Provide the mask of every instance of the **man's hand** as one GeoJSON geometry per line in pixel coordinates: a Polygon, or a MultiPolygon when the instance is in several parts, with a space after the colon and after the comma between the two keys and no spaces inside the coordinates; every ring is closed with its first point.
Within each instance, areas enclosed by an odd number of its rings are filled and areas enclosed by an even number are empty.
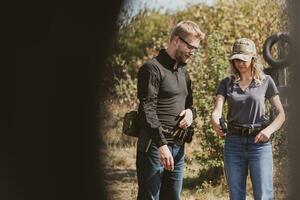
{"type": "Polygon", "coordinates": [[[193,114],[191,110],[192,109],[185,109],[187,110],[183,110],[179,115],[181,117],[183,117],[179,123],[179,127],[181,128],[185,128],[184,129],[189,127],[192,124],[193,120],[193,114]]]}
{"type": "Polygon", "coordinates": [[[169,170],[173,170],[174,168],[174,160],[170,151],[167,145],[164,145],[158,148],[159,152],[159,158],[160,162],[163,166],[165,169],[169,170]]]}
{"type": "Polygon", "coordinates": [[[264,133],[263,131],[264,130],[260,131],[260,133],[256,135],[255,140],[254,142],[257,143],[263,142],[267,142],[269,139],[271,135],[271,134],[264,133]]]}

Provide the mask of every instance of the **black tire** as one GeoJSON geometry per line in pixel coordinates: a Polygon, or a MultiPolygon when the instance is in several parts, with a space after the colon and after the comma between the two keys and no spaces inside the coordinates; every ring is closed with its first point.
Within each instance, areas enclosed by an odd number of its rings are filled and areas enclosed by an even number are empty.
{"type": "Polygon", "coordinates": [[[291,45],[290,37],[286,34],[280,33],[276,33],[278,34],[271,35],[265,42],[263,46],[263,56],[266,62],[272,67],[278,68],[281,67],[287,67],[285,66],[289,65],[290,59],[289,53],[283,58],[276,59],[272,57],[271,50],[273,45],[279,41],[281,40],[289,44],[287,45],[291,45]]]}

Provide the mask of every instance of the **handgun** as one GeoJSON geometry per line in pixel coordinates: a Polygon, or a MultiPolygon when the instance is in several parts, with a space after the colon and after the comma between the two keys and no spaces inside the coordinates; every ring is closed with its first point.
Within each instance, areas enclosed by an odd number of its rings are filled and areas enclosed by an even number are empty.
{"type": "Polygon", "coordinates": [[[185,115],[181,116],[178,115],[175,119],[175,120],[179,120],[178,121],[176,126],[179,128],[180,121],[185,117],[185,115]]]}
{"type": "Polygon", "coordinates": [[[221,129],[225,135],[227,132],[227,125],[226,127],[225,121],[223,117],[222,116],[219,120],[219,121],[221,128],[221,129]]]}

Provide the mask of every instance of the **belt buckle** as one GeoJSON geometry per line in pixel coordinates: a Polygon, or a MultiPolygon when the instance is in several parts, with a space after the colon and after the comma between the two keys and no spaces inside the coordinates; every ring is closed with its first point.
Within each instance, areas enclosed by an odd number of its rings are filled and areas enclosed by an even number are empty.
{"type": "Polygon", "coordinates": [[[245,130],[247,136],[253,135],[251,134],[255,131],[255,127],[252,125],[249,126],[251,127],[245,128],[246,132],[245,130]]]}
{"type": "Polygon", "coordinates": [[[249,128],[243,127],[242,130],[242,134],[243,136],[247,136],[251,134],[252,130],[253,129],[249,128]]]}
{"type": "Polygon", "coordinates": [[[250,126],[248,135],[252,135],[254,133],[255,129],[255,127],[251,124],[250,126]]]}

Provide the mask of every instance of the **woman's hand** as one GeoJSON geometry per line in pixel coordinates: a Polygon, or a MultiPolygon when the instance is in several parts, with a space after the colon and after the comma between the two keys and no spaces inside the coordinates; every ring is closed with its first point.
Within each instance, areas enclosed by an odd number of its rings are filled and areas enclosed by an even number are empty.
{"type": "Polygon", "coordinates": [[[224,132],[221,129],[219,122],[220,117],[221,119],[223,106],[225,99],[222,95],[217,95],[215,101],[215,105],[214,109],[212,113],[211,122],[213,129],[216,131],[217,135],[221,136],[225,136],[224,132]]]}
{"type": "Polygon", "coordinates": [[[222,136],[222,137],[226,135],[224,133],[221,129],[221,126],[218,124],[212,122],[212,126],[215,131],[216,131],[217,135],[222,136]]]}
{"type": "Polygon", "coordinates": [[[270,100],[270,101],[273,107],[274,106],[277,113],[277,115],[276,117],[271,124],[261,131],[260,132],[255,138],[255,143],[264,142],[268,141],[270,138],[271,134],[278,130],[282,125],[285,120],[285,115],[284,110],[282,104],[278,95],[274,95],[270,100]]]}
{"type": "Polygon", "coordinates": [[[255,140],[254,142],[257,143],[267,142],[269,139],[271,135],[272,134],[269,134],[265,133],[263,130],[259,132],[260,133],[256,135],[255,140]]]}

